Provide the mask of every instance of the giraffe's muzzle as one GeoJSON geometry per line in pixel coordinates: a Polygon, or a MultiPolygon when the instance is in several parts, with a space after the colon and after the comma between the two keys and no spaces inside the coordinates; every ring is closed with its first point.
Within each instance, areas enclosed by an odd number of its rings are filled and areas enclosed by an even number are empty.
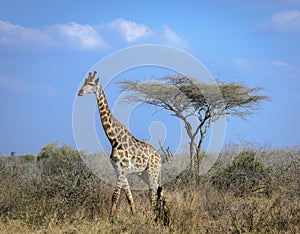
{"type": "Polygon", "coordinates": [[[84,92],[83,94],[83,90],[79,90],[78,95],[79,96],[83,96],[84,92]]]}

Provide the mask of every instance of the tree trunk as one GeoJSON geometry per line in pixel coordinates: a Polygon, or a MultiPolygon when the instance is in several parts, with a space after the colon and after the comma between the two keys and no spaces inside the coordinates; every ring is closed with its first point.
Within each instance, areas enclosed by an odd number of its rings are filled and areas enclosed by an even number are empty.
{"type": "Polygon", "coordinates": [[[196,154],[194,146],[195,145],[194,138],[191,138],[190,147],[190,164],[191,180],[192,188],[195,188],[196,184],[196,176],[197,172],[196,167],[196,162],[195,158],[196,154]]]}
{"type": "Polygon", "coordinates": [[[201,157],[201,149],[203,140],[202,136],[199,141],[198,145],[196,149],[197,166],[197,174],[200,175],[200,170],[202,158],[201,157]]]}
{"type": "Polygon", "coordinates": [[[194,141],[195,140],[191,139],[190,146],[190,166],[192,171],[195,167],[195,158],[194,145],[194,141]]]}

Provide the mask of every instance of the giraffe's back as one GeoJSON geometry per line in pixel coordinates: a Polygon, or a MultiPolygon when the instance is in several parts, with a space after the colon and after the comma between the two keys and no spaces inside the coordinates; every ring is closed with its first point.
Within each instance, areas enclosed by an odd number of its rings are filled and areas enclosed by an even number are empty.
{"type": "Polygon", "coordinates": [[[161,159],[158,153],[151,145],[133,138],[134,139],[128,139],[128,141],[118,143],[117,146],[112,149],[111,159],[113,164],[114,162],[118,168],[118,165],[124,169],[122,170],[126,169],[127,173],[132,173],[144,171],[148,168],[155,168],[160,169],[161,159]]]}

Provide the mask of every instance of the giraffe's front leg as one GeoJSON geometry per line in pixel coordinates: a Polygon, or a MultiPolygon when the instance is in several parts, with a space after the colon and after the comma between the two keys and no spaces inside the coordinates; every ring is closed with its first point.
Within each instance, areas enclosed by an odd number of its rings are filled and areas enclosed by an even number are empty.
{"type": "Polygon", "coordinates": [[[135,206],[130,188],[126,177],[127,176],[122,174],[118,176],[117,181],[117,185],[112,197],[112,204],[110,216],[112,217],[115,214],[121,191],[122,188],[124,188],[127,199],[131,209],[131,210],[134,215],[136,211],[135,206]]]}
{"type": "Polygon", "coordinates": [[[119,202],[119,199],[122,187],[122,181],[118,178],[116,187],[112,196],[112,204],[110,213],[110,217],[114,216],[116,211],[118,200],[119,202]]]}
{"type": "Polygon", "coordinates": [[[127,178],[125,176],[125,182],[124,180],[123,188],[124,188],[128,203],[129,203],[131,210],[132,214],[134,215],[136,212],[135,206],[132,195],[129,185],[127,178]]]}

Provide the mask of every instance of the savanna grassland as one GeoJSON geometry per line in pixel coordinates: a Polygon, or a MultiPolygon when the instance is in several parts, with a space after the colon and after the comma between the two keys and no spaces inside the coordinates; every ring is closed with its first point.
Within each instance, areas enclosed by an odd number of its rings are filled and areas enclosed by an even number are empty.
{"type": "Polygon", "coordinates": [[[42,149],[38,156],[31,155],[0,157],[0,233],[300,233],[300,152],[299,148],[291,149],[251,149],[246,147],[242,149],[228,149],[221,153],[219,159],[209,173],[203,176],[195,176],[187,170],[163,186],[164,196],[157,206],[155,213],[150,211],[150,202],[147,195],[147,191],[134,191],[133,194],[137,209],[137,214],[132,216],[124,194],[121,197],[117,215],[110,219],[109,214],[113,187],[107,184],[93,174],[82,161],[79,152],[67,145],[59,146],[51,144],[42,149]]]}

